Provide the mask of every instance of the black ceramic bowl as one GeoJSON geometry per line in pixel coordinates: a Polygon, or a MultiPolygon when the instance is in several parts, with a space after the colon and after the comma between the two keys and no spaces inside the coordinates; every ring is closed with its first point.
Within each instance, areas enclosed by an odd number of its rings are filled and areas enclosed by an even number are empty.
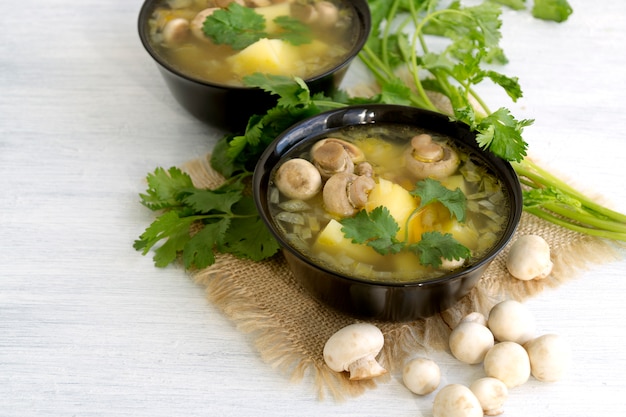
{"type": "Polygon", "coordinates": [[[429,317],[452,306],[472,289],[496,255],[506,246],[517,228],[522,210],[522,195],[517,175],[510,164],[488,152],[480,150],[475,141],[475,136],[464,123],[450,121],[447,116],[411,107],[386,105],[369,105],[349,107],[320,114],[295,125],[286,131],[271,144],[261,157],[256,167],[253,180],[253,188],[256,205],[261,216],[279,243],[297,281],[317,299],[345,313],[359,318],[395,321],[405,321],[429,317]],[[346,276],[314,263],[287,242],[269,214],[268,191],[274,168],[281,158],[295,148],[350,125],[363,125],[385,123],[415,126],[450,137],[479,157],[502,182],[510,204],[510,213],[505,222],[503,234],[494,247],[483,257],[464,269],[457,270],[441,277],[419,282],[387,283],[377,283],[370,280],[346,276]]]}
{"type": "MultiPolygon", "coordinates": [[[[138,21],[139,37],[145,49],[154,60],[167,86],[174,97],[184,109],[197,118],[214,126],[239,131],[244,130],[251,115],[264,113],[276,104],[276,97],[258,88],[239,87],[219,84],[198,79],[185,74],[165,60],[154,47],[150,39],[150,30],[148,22],[155,8],[164,1],[160,0],[145,0],[140,10],[138,21]]],[[[312,93],[322,92],[328,94],[338,88],[346,73],[350,64],[360,51],[368,38],[371,26],[371,17],[369,8],[366,0],[348,0],[347,5],[354,8],[359,31],[352,48],[344,61],[325,72],[305,80],[312,93]]]]}

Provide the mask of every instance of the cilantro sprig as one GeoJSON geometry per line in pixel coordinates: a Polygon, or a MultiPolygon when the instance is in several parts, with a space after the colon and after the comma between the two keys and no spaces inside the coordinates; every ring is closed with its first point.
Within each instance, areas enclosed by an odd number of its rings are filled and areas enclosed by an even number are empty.
{"type": "MultiPolygon", "coordinates": [[[[369,212],[361,209],[355,216],[339,220],[341,222],[343,235],[354,243],[370,246],[380,255],[396,254],[403,250],[407,250],[417,255],[422,265],[438,268],[442,263],[442,259],[453,260],[466,259],[471,256],[470,250],[455,239],[452,234],[435,231],[429,231],[422,234],[420,241],[413,243],[409,243],[405,235],[405,240],[400,240],[396,237],[401,228],[385,206],[378,206],[369,212]]],[[[446,188],[438,181],[428,178],[417,183],[411,194],[420,198],[420,204],[407,220],[407,225],[412,217],[425,207],[436,202],[440,203],[449,210],[451,216],[455,217],[460,221],[464,221],[466,216],[466,201],[464,193],[459,189],[453,191],[446,188]]]]}
{"type": "Polygon", "coordinates": [[[286,15],[276,17],[272,22],[281,29],[276,33],[268,33],[266,29],[267,23],[265,17],[251,8],[232,2],[227,8],[217,10],[207,17],[203,24],[203,32],[216,44],[225,44],[230,46],[235,50],[241,50],[264,38],[279,38],[294,45],[309,44],[313,39],[310,27],[297,19],[286,15]]]}
{"type": "Polygon", "coordinates": [[[415,106],[440,112],[427,91],[440,93],[450,101],[455,119],[465,122],[478,133],[478,142],[480,146],[507,160],[520,162],[526,154],[527,144],[522,138],[523,128],[532,124],[532,120],[516,120],[505,107],[492,112],[476,92],[475,86],[487,80],[501,87],[514,102],[523,95],[517,79],[495,71],[490,64],[507,62],[500,45],[501,7],[489,0],[474,6],[462,6],[459,1],[453,1],[448,7],[442,8],[437,0],[429,0],[418,2],[407,2],[400,0],[369,0],[372,13],[372,32],[359,56],[374,76],[380,85],[401,83],[398,69],[405,69],[414,88],[404,88],[404,100],[415,106]],[[428,37],[433,35],[447,38],[447,46],[440,51],[429,47],[428,37]],[[410,26],[415,28],[411,34],[404,29],[410,26]]]}
{"type": "Polygon", "coordinates": [[[249,177],[250,173],[239,174],[215,189],[201,189],[194,186],[189,175],[177,168],[173,167],[168,170],[158,168],[147,176],[148,188],[145,194],[140,194],[142,204],[152,210],[160,212],[159,216],[141,235],[134,243],[134,248],[145,255],[154,248],[154,262],[157,267],[164,267],[175,261],[182,253],[182,260],[185,268],[204,268],[215,263],[215,252],[229,253],[241,258],[256,260],[262,260],[275,254],[279,247],[260,218],[251,196],[245,193],[245,179],[249,177]]]}

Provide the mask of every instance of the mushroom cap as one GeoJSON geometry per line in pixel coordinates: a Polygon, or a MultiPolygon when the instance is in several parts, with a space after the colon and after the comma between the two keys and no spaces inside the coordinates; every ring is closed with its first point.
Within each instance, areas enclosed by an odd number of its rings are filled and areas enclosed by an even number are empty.
{"type": "Polygon", "coordinates": [[[524,346],[529,356],[532,374],[537,380],[545,382],[553,382],[561,379],[563,375],[569,367],[571,360],[571,350],[569,345],[566,340],[555,334],[545,334],[527,342],[524,346]]]}
{"type": "Polygon", "coordinates": [[[357,176],[348,186],[347,192],[348,198],[351,204],[355,209],[359,209],[364,207],[367,202],[370,191],[375,187],[376,183],[374,179],[368,176],[357,176]]]}
{"type": "Polygon", "coordinates": [[[474,322],[480,324],[484,326],[487,326],[487,320],[485,316],[481,313],[476,311],[471,313],[470,313],[465,316],[461,319],[461,322],[474,322]]]}
{"type": "Polygon", "coordinates": [[[317,12],[317,20],[322,26],[326,27],[330,27],[336,24],[339,19],[339,11],[336,5],[329,1],[322,0],[315,3],[315,8],[317,12]]]}
{"type": "Polygon", "coordinates": [[[287,197],[293,199],[307,200],[319,193],[322,188],[322,180],[319,171],[307,160],[300,158],[294,158],[285,162],[277,169],[274,181],[278,189],[287,197]]]}
{"type": "Polygon", "coordinates": [[[195,37],[203,41],[208,42],[212,42],[205,34],[203,30],[203,26],[206,19],[209,16],[215,11],[220,9],[217,7],[212,7],[201,10],[191,21],[190,24],[190,28],[195,37]]]}
{"type": "Polygon", "coordinates": [[[530,310],[523,304],[515,300],[506,300],[496,304],[490,311],[487,324],[497,341],[512,341],[522,345],[534,337],[535,329],[535,320],[530,310]]]}
{"type": "Polygon", "coordinates": [[[189,33],[190,28],[190,24],[188,20],[183,18],[174,18],[166,23],[164,27],[162,32],[164,41],[167,45],[176,45],[184,41],[189,33]]]}
{"type": "Polygon", "coordinates": [[[356,164],[365,160],[365,155],[361,149],[353,143],[337,138],[332,137],[328,137],[317,142],[312,146],[311,152],[315,152],[318,148],[323,146],[329,143],[337,144],[343,147],[348,154],[352,162],[356,164]]]}
{"type": "Polygon", "coordinates": [[[405,386],[414,393],[420,395],[426,395],[431,393],[439,386],[441,379],[441,374],[439,366],[431,359],[419,357],[411,360],[404,366],[402,375],[405,386]]]}
{"type": "Polygon", "coordinates": [[[348,192],[348,186],[358,177],[354,174],[350,173],[339,173],[330,177],[326,182],[323,188],[323,200],[326,210],[331,213],[343,217],[347,217],[356,214],[357,210],[352,204],[349,199],[348,192]]]}
{"type": "Polygon", "coordinates": [[[435,397],[433,404],[433,417],[483,417],[483,410],[479,401],[471,390],[466,386],[459,384],[449,384],[441,389],[435,397]]]}
{"type": "Polygon", "coordinates": [[[492,377],[485,377],[477,380],[472,383],[469,388],[475,395],[479,401],[485,415],[490,416],[498,415],[503,413],[503,406],[508,397],[508,389],[502,381],[492,377]]]}
{"type": "Polygon", "coordinates": [[[332,335],[327,341],[323,350],[323,356],[326,364],[334,371],[341,372],[350,370],[350,366],[357,361],[369,358],[373,359],[380,351],[384,344],[384,337],[381,331],[377,326],[367,323],[355,323],[342,328],[332,335]]]}
{"type": "Polygon", "coordinates": [[[460,162],[457,152],[447,145],[448,144],[433,141],[431,136],[426,134],[421,134],[412,138],[411,145],[405,152],[405,157],[407,168],[418,180],[427,178],[442,179],[447,177],[455,172],[460,162]]]}
{"type": "Polygon", "coordinates": [[[349,153],[343,145],[337,140],[332,141],[327,139],[325,139],[316,143],[312,148],[310,152],[312,161],[323,177],[328,178],[334,174],[346,172],[351,174],[354,170],[354,163],[349,153]]]}
{"type": "Polygon", "coordinates": [[[449,337],[449,346],[452,354],[460,361],[469,364],[477,364],[483,361],[486,354],[494,345],[494,337],[490,330],[485,326],[475,322],[467,321],[461,323],[453,329],[449,337]]]}
{"type": "Polygon", "coordinates": [[[509,389],[524,384],[530,376],[531,372],[529,356],[524,348],[520,345],[514,342],[502,342],[496,344],[489,350],[485,356],[483,364],[484,370],[487,376],[496,378],[503,382],[509,389]]]}
{"type": "Polygon", "coordinates": [[[535,235],[525,235],[518,238],[511,246],[506,261],[506,268],[513,277],[522,280],[543,279],[551,273],[553,266],[553,262],[551,261],[550,246],[541,236],[535,235]]]}

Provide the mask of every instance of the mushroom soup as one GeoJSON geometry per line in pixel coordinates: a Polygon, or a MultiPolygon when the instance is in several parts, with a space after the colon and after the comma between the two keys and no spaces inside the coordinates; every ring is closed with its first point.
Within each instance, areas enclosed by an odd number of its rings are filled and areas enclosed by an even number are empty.
{"type": "Polygon", "coordinates": [[[294,149],[282,159],[272,173],[268,195],[270,214],[287,241],[304,255],[323,267],[352,277],[379,282],[412,282],[435,278],[456,269],[472,266],[497,244],[503,234],[510,208],[503,185],[493,174],[477,153],[458,147],[451,138],[410,126],[378,123],[374,125],[358,125],[340,129],[294,149]],[[398,225],[397,240],[418,244],[426,233],[435,232],[452,236],[455,241],[469,249],[468,259],[444,260],[438,268],[423,264],[416,252],[406,251],[384,255],[367,244],[357,243],[345,236],[345,229],[341,222],[366,212],[371,214],[381,206],[385,207],[398,225]],[[453,190],[465,196],[465,216],[461,221],[454,216],[446,205],[438,202],[421,206],[420,197],[412,193],[421,181],[438,181],[442,189],[453,190]]]}
{"type": "Polygon", "coordinates": [[[203,81],[226,85],[241,86],[243,77],[258,72],[276,75],[295,76],[306,79],[320,75],[336,66],[349,56],[359,34],[356,13],[346,0],[311,0],[164,0],[155,9],[149,21],[151,41],[156,51],[172,66],[190,77],[203,81]]]}

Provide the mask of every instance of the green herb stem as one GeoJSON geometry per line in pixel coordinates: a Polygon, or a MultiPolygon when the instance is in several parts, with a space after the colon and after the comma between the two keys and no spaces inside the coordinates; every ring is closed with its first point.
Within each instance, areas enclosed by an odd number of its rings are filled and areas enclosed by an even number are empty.
{"type": "Polygon", "coordinates": [[[531,214],[532,214],[549,222],[576,232],[593,236],[614,240],[622,241],[626,242],[626,233],[615,232],[599,229],[587,227],[575,224],[563,219],[537,207],[526,207],[524,210],[531,214]]]}
{"type": "Polygon", "coordinates": [[[527,157],[523,161],[511,163],[520,177],[522,184],[535,188],[542,188],[553,187],[567,195],[579,201],[585,207],[607,218],[619,223],[626,223],[626,215],[612,210],[593,201],[588,197],[553,175],[533,162],[527,157]]]}

